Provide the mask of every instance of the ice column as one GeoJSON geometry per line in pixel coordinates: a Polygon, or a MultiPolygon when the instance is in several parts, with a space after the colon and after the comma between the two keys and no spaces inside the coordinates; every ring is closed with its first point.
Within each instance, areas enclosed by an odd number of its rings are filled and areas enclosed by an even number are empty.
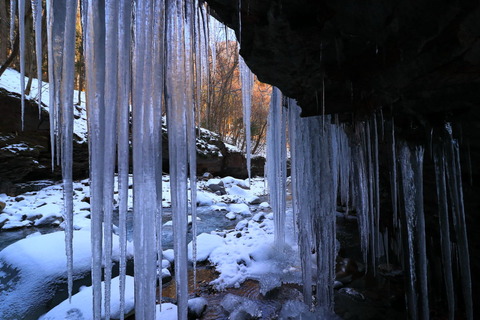
{"type": "Polygon", "coordinates": [[[117,73],[118,81],[117,91],[118,95],[117,104],[118,141],[117,139],[118,151],[118,174],[119,218],[120,266],[120,319],[124,320],[125,296],[126,260],[127,232],[126,223],[128,205],[128,187],[129,165],[129,119],[130,81],[131,72],[130,65],[130,49],[131,37],[130,33],[131,23],[131,1],[127,0],[121,0],[118,5],[119,7],[117,24],[118,40],[118,64],[124,66],[123,71],[117,73]]]}
{"type": "Polygon", "coordinates": [[[188,302],[187,251],[187,213],[188,209],[187,186],[188,163],[187,132],[187,101],[192,102],[191,91],[188,87],[190,81],[186,78],[194,75],[187,73],[185,60],[192,56],[185,51],[185,32],[189,32],[189,29],[185,30],[184,19],[185,21],[184,2],[177,0],[166,1],[166,28],[166,83],[165,102],[166,102],[169,139],[169,155],[171,182],[172,208],[174,233],[175,269],[175,274],[177,290],[178,312],[178,319],[183,320],[187,319],[188,302]]]}
{"type": "Polygon", "coordinates": [[[118,2],[115,0],[107,0],[105,3],[105,53],[106,57],[105,62],[105,89],[104,104],[105,108],[104,127],[105,132],[104,141],[104,158],[103,205],[104,221],[103,225],[105,266],[104,271],[105,292],[104,297],[104,306],[105,318],[109,320],[110,314],[110,300],[112,269],[112,225],[113,203],[114,179],[117,132],[116,119],[117,121],[117,100],[118,46],[117,26],[118,16],[118,2]]]}
{"type": "Polygon", "coordinates": [[[270,199],[274,215],[275,235],[275,245],[279,250],[283,250],[285,239],[285,213],[286,205],[285,201],[286,183],[286,118],[282,102],[282,96],[279,88],[273,88],[272,93],[268,120],[267,139],[267,175],[270,194],[270,199]]]}
{"type": "Polygon", "coordinates": [[[401,169],[405,223],[407,230],[408,254],[409,279],[408,288],[408,309],[412,319],[429,319],[426,251],[425,228],[423,205],[423,159],[424,151],[423,147],[416,147],[411,151],[410,147],[404,142],[400,148],[399,160],[401,169]]]}
{"type": "Polygon", "coordinates": [[[153,91],[152,72],[156,68],[153,49],[154,38],[153,34],[155,1],[136,1],[135,6],[134,39],[132,77],[132,88],[133,154],[134,194],[134,243],[135,251],[134,255],[135,263],[134,269],[135,274],[135,315],[140,319],[154,319],[155,315],[157,268],[157,249],[156,234],[157,204],[156,179],[157,169],[155,152],[158,148],[155,144],[155,108],[161,107],[153,104],[153,91]]]}
{"type": "Polygon", "coordinates": [[[93,306],[94,319],[100,319],[102,302],[101,290],[103,234],[102,230],[103,214],[103,177],[105,173],[104,168],[105,110],[104,106],[105,64],[105,42],[100,40],[105,36],[105,2],[97,0],[88,0],[83,9],[86,16],[85,41],[85,51],[87,103],[88,130],[89,134],[90,168],[91,212],[92,268],[93,306]]]}

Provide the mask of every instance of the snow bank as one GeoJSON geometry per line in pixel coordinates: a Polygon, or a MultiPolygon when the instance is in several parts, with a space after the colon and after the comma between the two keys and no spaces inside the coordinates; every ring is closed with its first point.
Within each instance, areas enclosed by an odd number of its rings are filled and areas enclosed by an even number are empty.
{"type": "MultiPolygon", "coordinates": [[[[0,319],[11,319],[18,315],[35,314],[49,300],[54,296],[57,284],[66,282],[67,272],[67,266],[65,252],[64,232],[56,232],[49,234],[29,237],[16,242],[2,250],[0,254],[0,319]]],[[[91,255],[90,231],[74,231],[73,240],[73,273],[79,279],[90,271],[91,255]]],[[[119,237],[113,236],[113,260],[119,260],[119,237]]],[[[133,257],[133,246],[129,245],[127,251],[128,257],[133,257]]]]}
{"type": "MultiPolygon", "coordinates": [[[[82,287],[79,293],[72,296],[71,302],[65,300],[47,313],[39,318],[39,320],[53,320],[76,319],[93,319],[93,308],[92,301],[93,291],[91,286],[89,287],[82,287]]],[[[119,277],[111,279],[111,317],[114,319],[120,319],[120,302],[119,281],[119,277]]],[[[125,313],[128,314],[134,309],[134,278],[127,275],[125,284],[126,288],[125,293],[125,313]]],[[[104,316],[104,305],[102,302],[102,319],[104,316]]],[[[104,282],[102,282],[102,295],[104,295],[104,282]]]]}

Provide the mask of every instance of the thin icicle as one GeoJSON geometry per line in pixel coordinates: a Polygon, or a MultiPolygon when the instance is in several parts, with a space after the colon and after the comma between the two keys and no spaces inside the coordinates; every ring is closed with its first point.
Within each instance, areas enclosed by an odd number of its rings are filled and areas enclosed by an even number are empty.
{"type": "Polygon", "coordinates": [[[243,118],[245,134],[246,146],[247,169],[248,175],[248,184],[250,188],[251,172],[251,120],[252,95],[253,85],[253,77],[254,77],[252,73],[241,56],[239,56],[239,64],[242,93],[243,118]]]}
{"type": "Polygon", "coordinates": [[[10,43],[10,47],[12,48],[14,47],[15,35],[15,18],[16,14],[17,0],[10,0],[10,31],[9,35],[10,43]]]}
{"type": "Polygon", "coordinates": [[[162,111],[163,107],[164,79],[164,51],[165,45],[164,41],[165,13],[165,7],[164,0],[157,0],[154,6],[153,45],[153,62],[152,69],[157,71],[151,73],[153,88],[152,86],[153,128],[153,141],[155,161],[156,201],[156,213],[155,217],[156,223],[156,250],[157,268],[158,296],[162,297],[162,277],[161,266],[163,257],[162,244],[162,134],[162,111]]]}
{"type": "MultiPolygon", "coordinates": [[[[288,133],[290,152],[290,162],[291,181],[292,191],[291,189],[292,196],[297,194],[298,183],[297,172],[297,161],[293,161],[299,156],[296,153],[298,149],[296,145],[297,125],[297,118],[299,118],[300,109],[297,104],[295,100],[288,98],[288,133]]],[[[293,219],[294,231],[297,236],[298,233],[298,226],[297,224],[299,212],[299,206],[297,197],[293,196],[292,198],[293,219]]]]}
{"type": "Polygon", "coordinates": [[[42,89],[42,0],[31,0],[33,21],[35,34],[35,45],[37,72],[37,87],[38,103],[39,119],[41,116],[42,89]]]}
{"type": "Polygon", "coordinates": [[[25,91],[24,93],[25,87],[25,41],[26,43],[25,34],[25,0],[18,0],[18,19],[19,33],[20,47],[19,51],[20,61],[20,81],[21,103],[21,126],[22,132],[24,129],[24,125],[25,121],[24,117],[25,113],[25,91]]]}
{"type": "Polygon", "coordinates": [[[117,106],[118,128],[118,185],[119,207],[119,231],[120,253],[119,269],[120,277],[119,281],[120,289],[120,320],[124,320],[125,306],[126,258],[127,236],[127,229],[126,225],[128,206],[128,188],[129,166],[129,111],[130,89],[130,78],[131,72],[130,63],[131,59],[130,54],[131,32],[131,11],[132,9],[130,0],[121,0],[119,4],[118,29],[118,46],[119,50],[118,59],[118,64],[123,66],[123,71],[117,74],[118,80],[117,90],[118,94],[117,106]]]}
{"type": "Polygon", "coordinates": [[[49,120],[51,155],[51,166],[52,172],[54,171],[55,159],[55,104],[54,85],[55,81],[54,74],[54,68],[53,39],[54,31],[53,33],[54,10],[52,3],[53,0],[47,0],[46,3],[47,37],[48,59],[48,70],[49,92],[49,120]]]}

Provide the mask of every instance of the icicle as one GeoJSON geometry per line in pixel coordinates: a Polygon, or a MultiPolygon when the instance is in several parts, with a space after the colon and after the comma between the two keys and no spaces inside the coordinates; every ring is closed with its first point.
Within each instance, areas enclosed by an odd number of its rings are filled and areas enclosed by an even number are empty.
{"type": "Polygon", "coordinates": [[[209,33],[209,41],[211,53],[212,65],[212,76],[214,76],[216,72],[217,58],[216,48],[217,44],[217,35],[219,26],[217,20],[216,20],[208,15],[207,18],[209,22],[208,26],[209,26],[208,35],[209,33]]]}
{"type": "Polygon", "coordinates": [[[105,4],[105,89],[104,104],[106,117],[105,115],[104,132],[105,132],[104,151],[103,210],[104,216],[103,232],[104,236],[104,254],[105,258],[104,277],[105,288],[104,297],[104,312],[106,320],[110,318],[110,300],[112,269],[112,237],[113,227],[112,223],[113,205],[114,178],[117,130],[116,125],[116,121],[111,121],[117,118],[117,99],[118,47],[118,23],[118,2],[115,0],[107,0],[105,4]]]}
{"type": "Polygon", "coordinates": [[[267,171],[268,183],[270,194],[270,200],[274,216],[274,222],[275,228],[274,232],[275,240],[275,245],[279,250],[283,250],[285,239],[285,192],[286,170],[286,158],[285,123],[285,119],[282,104],[282,98],[281,93],[278,88],[273,88],[272,93],[268,119],[267,144],[267,171]]]}
{"type": "Polygon", "coordinates": [[[297,127],[303,127],[302,132],[296,131],[295,144],[295,155],[304,155],[294,159],[299,181],[304,185],[301,192],[297,189],[296,197],[299,205],[298,225],[299,229],[298,235],[302,265],[304,285],[304,302],[311,307],[311,292],[313,267],[311,263],[312,252],[316,253],[315,283],[317,291],[316,296],[318,306],[329,310],[333,310],[333,288],[335,260],[335,217],[338,171],[337,138],[332,130],[332,125],[328,124],[322,129],[322,122],[330,123],[330,117],[324,120],[320,117],[312,117],[298,120],[297,127]],[[312,196],[316,201],[310,201],[312,196]]]}
{"type": "Polygon", "coordinates": [[[391,174],[390,180],[391,186],[392,206],[393,210],[393,227],[397,226],[398,220],[398,199],[397,197],[398,193],[398,189],[397,185],[398,181],[397,176],[397,162],[395,138],[395,127],[394,120],[392,117],[391,124],[391,149],[392,155],[391,170],[390,174],[391,174]]]}
{"type": "Polygon", "coordinates": [[[369,212],[370,208],[369,193],[369,182],[367,177],[368,175],[366,156],[366,148],[363,147],[366,136],[364,124],[357,124],[355,128],[356,130],[355,136],[357,140],[354,143],[352,152],[353,174],[353,186],[354,200],[353,198],[354,205],[357,211],[359,232],[360,234],[361,247],[365,264],[368,264],[369,241],[371,230],[370,218],[369,212]]]}
{"type": "MultiPolygon", "coordinates": [[[[152,92],[153,99],[152,103],[153,109],[153,123],[154,141],[153,141],[155,160],[156,201],[156,243],[157,249],[156,253],[157,259],[157,269],[161,270],[161,266],[163,257],[162,244],[162,158],[162,137],[163,133],[162,128],[162,112],[163,108],[164,80],[164,64],[165,34],[164,30],[165,26],[165,7],[164,0],[157,0],[154,6],[153,47],[154,60],[152,69],[157,71],[151,73],[153,87],[152,92]]],[[[162,297],[162,273],[157,271],[158,295],[162,297]]]]}
{"type": "Polygon", "coordinates": [[[169,140],[169,155],[171,182],[172,208],[173,216],[175,265],[175,269],[178,315],[178,320],[186,320],[188,307],[187,246],[187,211],[188,207],[187,192],[188,151],[187,144],[187,116],[185,83],[191,83],[185,78],[192,75],[187,73],[185,69],[185,59],[187,58],[184,45],[185,41],[183,1],[167,1],[166,14],[167,19],[166,40],[166,100],[169,140]]]}
{"type": "Polygon", "coordinates": [[[10,47],[12,48],[14,47],[15,35],[15,18],[16,14],[17,0],[10,0],[10,32],[9,36],[10,42],[10,47]]]}
{"type": "Polygon", "coordinates": [[[119,231],[120,253],[119,269],[120,277],[119,282],[120,288],[120,320],[124,320],[125,302],[126,255],[127,239],[127,230],[126,225],[128,206],[128,188],[129,166],[129,121],[130,79],[131,72],[130,63],[131,59],[130,52],[131,34],[130,36],[132,4],[130,0],[123,0],[119,2],[119,14],[117,23],[119,56],[118,57],[118,65],[123,66],[122,72],[117,73],[118,81],[117,91],[118,93],[117,105],[118,127],[118,185],[119,207],[119,231]]]}
{"type": "Polygon", "coordinates": [[[85,33],[85,64],[87,91],[87,114],[89,138],[90,164],[91,216],[92,273],[93,301],[93,315],[95,320],[102,318],[101,317],[102,293],[101,288],[102,266],[102,250],[103,236],[102,231],[103,205],[103,192],[104,158],[105,116],[104,101],[105,69],[105,43],[97,40],[97,36],[104,34],[105,28],[104,15],[101,14],[105,12],[104,2],[97,0],[88,0],[85,9],[87,15],[85,33]]]}
{"type": "Polygon", "coordinates": [[[374,195],[374,201],[375,211],[371,213],[374,214],[375,225],[374,234],[374,239],[375,255],[374,259],[379,258],[381,253],[380,248],[380,200],[380,193],[379,162],[378,129],[376,115],[373,118],[373,165],[374,169],[373,173],[374,179],[374,183],[373,188],[375,192],[374,195]]]}
{"type": "Polygon", "coordinates": [[[240,77],[242,90],[242,95],[243,117],[244,126],[246,143],[246,148],[247,168],[249,185],[250,187],[251,173],[251,133],[250,122],[252,101],[253,79],[253,75],[250,70],[241,56],[239,56],[240,77]]]}
{"type": "Polygon", "coordinates": [[[449,315],[449,319],[453,320],[455,313],[455,305],[454,284],[452,266],[452,259],[450,235],[448,205],[446,179],[445,160],[445,151],[442,145],[435,149],[434,157],[435,171],[437,192],[437,196],[439,215],[440,239],[441,243],[442,258],[443,272],[445,284],[449,315]]]}
{"type": "Polygon", "coordinates": [[[42,85],[42,0],[31,0],[33,21],[35,34],[35,45],[37,68],[37,78],[38,82],[37,86],[39,117],[41,117],[42,85]]]}
{"type": "Polygon", "coordinates": [[[46,0],[47,33],[48,65],[49,96],[49,120],[51,155],[51,166],[52,172],[54,171],[55,157],[55,102],[54,85],[55,81],[54,74],[54,70],[53,39],[53,33],[54,9],[52,6],[52,0],[46,0]]]}
{"type": "Polygon", "coordinates": [[[24,93],[25,87],[25,40],[26,42],[25,35],[25,0],[18,0],[18,19],[19,33],[20,47],[19,51],[20,61],[20,81],[21,103],[21,127],[22,131],[24,130],[24,126],[25,118],[24,120],[25,108],[25,91],[24,93]]]}
{"type": "Polygon", "coordinates": [[[400,157],[402,179],[403,197],[405,218],[407,230],[409,278],[408,291],[408,309],[412,319],[429,319],[426,251],[425,228],[423,205],[423,157],[424,151],[423,147],[416,147],[413,154],[407,145],[403,144],[401,148],[400,157]]]}
{"type": "Polygon", "coordinates": [[[188,0],[186,3],[186,10],[185,14],[186,18],[185,29],[185,49],[186,75],[187,85],[185,89],[186,93],[185,102],[187,121],[187,139],[188,155],[190,186],[190,197],[191,201],[190,205],[190,209],[192,220],[192,245],[193,267],[193,286],[196,290],[196,253],[197,249],[196,232],[197,217],[196,198],[196,140],[195,117],[195,102],[194,63],[193,65],[195,53],[194,49],[195,19],[195,2],[192,0],[188,0]]]}
{"type": "Polygon", "coordinates": [[[464,207],[459,150],[458,142],[452,136],[452,129],[449,123],[445,128],[448,133],[449,141],[446,147],[447,174],[449,193],[452,204],[452,210],[453,224],[456,236],[461,280],[466,317],[468,319],[473,319],[472,285],[471,282],[470,263],[464,207]]]}
{"type": "MultiPolygon", "coordinates": [[[[296,119],[299,118],[300,109],[297,104],[295,100],[288,98],[288,128],[289,138],[291,171],[291,175],[292,195],[297,195],[298,182],[297,173],[297,161],[293,161],[299,156],[295,153],[297,152],[296,139],[297,123],[296,119]]],[[[294,230],[295,234],[298,234],[298,226],[297,224],[299,212],[299,206],[297,196],[292,196],[293,218],[293,222],[294,230]]]]}
{"type": "Polygon", "coordinates": [[[62,176],[63,180],[64,198],[65,234],[68,277],[68,291],[69,299],[71,299],[73,286],[73,188],[72,176],[73,138],[73,103],[75,40],[75,26],[77,1],[70,1],[66,6],[63,19],[72,23],[65,23],[63,56],[62,77],[61,87],[59,89],[60,102],[62,134],[61,141],[62,176]]]}
{"type": "Polygon", "coordinates": [[[135,251],[134,255],[135,263],[134,269],[135,275],[135,301],[140,302],[135,304],[135,315],[141,319],[155,319],[155,314],[157,267],[157,249],[156,234],[157,202],[156,179],[157,169],[155,152],[158,147],[154,145],[156,136],[154,122],[156,118],[152,100],[153,96],[152,72],[155,54],[151,51],[154,46],[154,39],[152,27],[154,23],[154,1],[136,1],[134,30],[132,102],[133,108],[133,162],[134,184],[134,243],[135,251]]]}

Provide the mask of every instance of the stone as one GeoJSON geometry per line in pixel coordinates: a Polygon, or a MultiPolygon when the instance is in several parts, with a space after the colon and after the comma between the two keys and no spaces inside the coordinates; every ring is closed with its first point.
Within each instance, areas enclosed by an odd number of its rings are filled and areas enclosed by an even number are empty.
{"type": "Polygon", "coordinates": [[[201,318],[207,307],[207,301],[205,298],[201,297],[196,297],[198,298],[189,299],[188,302],[188,318],[191,319],[196,319],[201,318]]]}
{"type": "Polygon", "coordinates": [[[5,210],[6,204],[6,203],[2,201],[0,201],[0,213],[3,212],[4,208],[5,210]]]}
{"type": "Polygon", "coordinates": [[[209,183],[208,188],[213,192],[219,192],[221,196],[226,194],[226,190],[225,189],[222,185],[218,184],[212,184],[214,183],[210,184],[209,183]]]}

